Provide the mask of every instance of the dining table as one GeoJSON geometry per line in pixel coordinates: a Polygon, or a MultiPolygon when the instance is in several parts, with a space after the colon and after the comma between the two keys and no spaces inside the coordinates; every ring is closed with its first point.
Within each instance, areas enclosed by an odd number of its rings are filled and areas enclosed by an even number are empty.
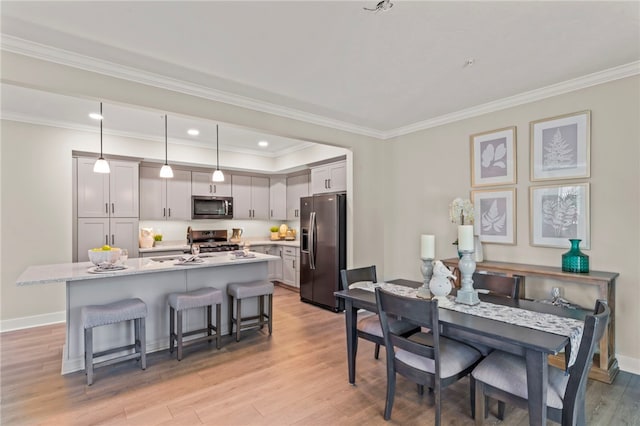
{"type": "MultiPolygon", "coordinates": [[[[477,316],[439,307],[439,322],[441,329],[441,335],[454,339],[478,344],[524,357],[526,361],[529,419],[530,425],[546,424],[547,410],[548,355],[557,354],[563,351],[568,352],[570,347],[569,337],[549,332],[477,316]]],[[[355,385],[357,337],[357,312],[361,309],[377,313],[375,293],[361,288],[353,288],[335,292],[335,297],[344,300],[347,346],[348,379],[350,384],[355,385]]],[[[575,319],[584,321],[585,311],[556,306],[523,299],[515,299],[487,294],[478,294],[480,300],[488,303],[575,319]]],[[[424,283],[405,279],[396,279],[385,282],[393,284],[415,288],[419,287],[424,283]]]]}

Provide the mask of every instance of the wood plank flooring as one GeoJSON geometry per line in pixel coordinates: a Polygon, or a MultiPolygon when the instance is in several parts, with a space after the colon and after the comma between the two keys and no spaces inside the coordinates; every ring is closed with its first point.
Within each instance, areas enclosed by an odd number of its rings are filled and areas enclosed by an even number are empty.
{"type": "MultiPolygon", "coordinates": [[[[183,360],[178,362],[165,351],[149,354],[147,371],[141,371],[133,361],[97,369],[93,386],[87,387],[83,372],[60,376],[64,328],[62,324],[0,334],[1,352],[0,388],[1,392],[0,425],[87,425],[92,424],[131,425],[327,425],[379,424],[428,425],[435,423],[430,395],[419,396],[414,385],[399,376],[392,420],[386,423],[382,417],[386,387],[384,353],[379,361],[373,358],[373,345],[360,339],[357,364],[357,386],[350,386],[347,380],[346,349],[344,316],[300,302],[298,294],[277,286],[274,298],[274,332],[270,338],[266,331],[250,330],[244,332],[239,343],[225,335],[221,351],[206,343],[185,349],[183,360]]],[[[587,415],[589,425],[640,425],[640,376],[621,372],[611,386],[590,380],[587,393],[587,415]]],[[[444,390],[443,397],[442,423],[448,425],[472,425],[468,401],[468,378],[444,390]]],[[[526,411],[507,406],[505,425],[527,425],[528,417],[526,411]]],[[[497,424],[495,403],[485,424],[497,424]]]]}

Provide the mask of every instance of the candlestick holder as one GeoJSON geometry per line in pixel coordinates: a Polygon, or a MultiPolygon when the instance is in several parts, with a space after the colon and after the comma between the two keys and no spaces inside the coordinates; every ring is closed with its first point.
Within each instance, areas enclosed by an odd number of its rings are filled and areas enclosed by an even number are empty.
{"type": "Polygon", "coordinates": [[[459,261],[458,268],[460,270],[462,278],[461,283],[461,288],[457,293],[456,302],[469,305],[475,305],[480,303],[477,293],[474,289],[472,276],[476,268],[476,263],[472,257],[473,251],[469,250],[462,250],[462,256],[459,261]]]}
{"type": "Polygon", "coordinates": [[[429,283],[431,279],[433,271],[433,259],[430,258],[426,259],[422,259],[423,264],[421,266],[421,271],[424,278],[423,284],[420,288],[419,286],[416,296],[420,298],[427,299],[431,299],[431,293],[429,289],[429,283]]]}

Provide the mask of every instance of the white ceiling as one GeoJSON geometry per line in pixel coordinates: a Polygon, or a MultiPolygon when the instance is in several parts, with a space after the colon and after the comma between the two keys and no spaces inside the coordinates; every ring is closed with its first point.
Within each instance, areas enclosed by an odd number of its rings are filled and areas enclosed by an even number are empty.
{"type": "Polygon", "coordinates": [[[2,1],[3,49],[42,54],[45,45],[48,57],[101,72],[182,89],[203,96],[385,138],[434,119],[616,67],[637,63],[640,58],[640,2],[580,1],[558,2],[413,1],[394,0],[394,7],[385,12],[364,12],[363,6],[374,7],[377,0],[367,1],[194,1],[124,1],[110,2],[80,1],[2,1]],[[473,66],[464,66],[469,57],[474,59],[473,66]]]}

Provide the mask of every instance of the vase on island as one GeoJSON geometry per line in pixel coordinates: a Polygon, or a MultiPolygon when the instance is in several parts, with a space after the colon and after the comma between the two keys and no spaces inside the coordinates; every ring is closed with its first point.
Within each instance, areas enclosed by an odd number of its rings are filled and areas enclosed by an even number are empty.
{"type": "Polygon", "coordinates": [[[563,254],[562,255],[562,271],[566,272],[581,273],[589,273],[589,256],[585,254],[580,250],[579,245],[581,241],[580,239],[569,239],[571,246],[570,250],[563,254]]]}

